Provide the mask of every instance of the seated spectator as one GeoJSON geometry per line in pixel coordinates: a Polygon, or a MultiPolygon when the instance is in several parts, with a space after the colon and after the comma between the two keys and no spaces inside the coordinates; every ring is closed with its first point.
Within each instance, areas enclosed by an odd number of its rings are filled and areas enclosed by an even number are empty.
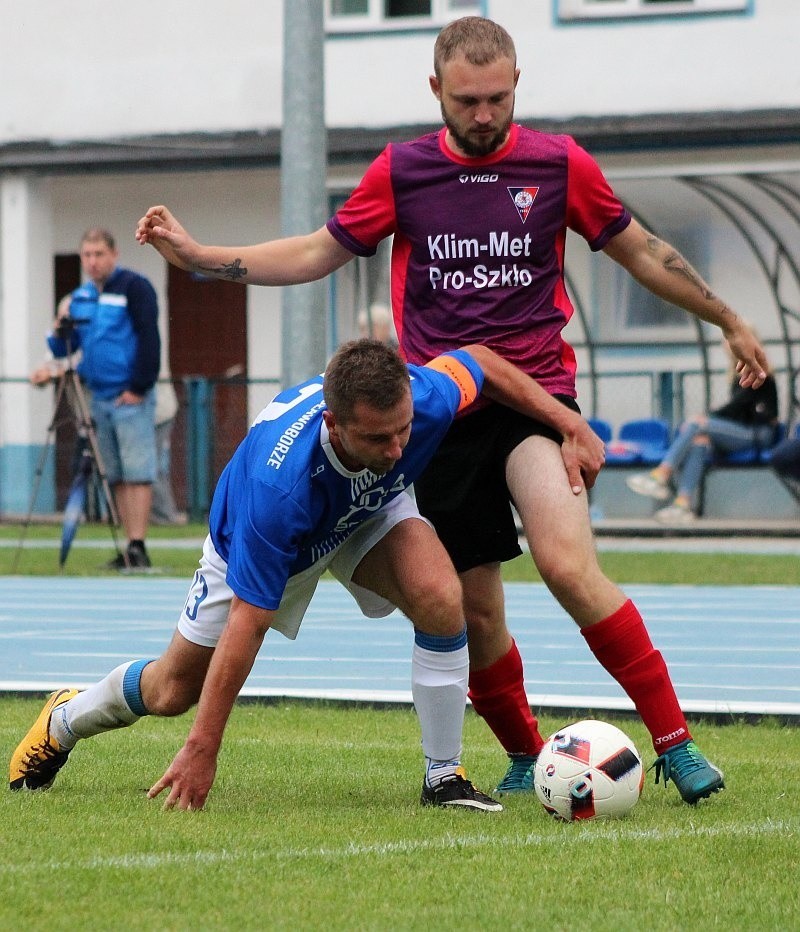
{"type": "Polygon", "coordinates": [[[800,435],[793,438],[787,439],[778,444],[771,453],[770,464],[779,477],[796,498],[800,501],[800,435]]]}
{"type": "Polygon", "coordinates": [[[625,482],[635,493],[666,501],[675,493],[673,502],[655,513],[656,520],[670,524],[686,524],[696,519],[696,493],[707,467],[717,453],[729,453],[755,447],[765,449],[773,446],[778,422],[777,391],[774,377],[770,373],[759,389],[741,388],[735,375],[732,381],[730,401],[723,406],[704,415],[695,416],[681,425],[662,462],[648,473],[633,474],[625,482]]]}

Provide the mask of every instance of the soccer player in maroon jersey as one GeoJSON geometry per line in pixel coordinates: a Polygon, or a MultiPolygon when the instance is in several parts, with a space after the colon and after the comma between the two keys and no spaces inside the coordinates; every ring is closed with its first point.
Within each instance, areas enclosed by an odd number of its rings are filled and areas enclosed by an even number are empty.
{"type": "MultiPolygon", "coordinates": [[[[618,201],[594,160],[569,137],[535,132],[513,123],[515,89],[519,77],[513,40],[502,27],[482,17],[465,17],[447,25],[437,38],[430,86],[441,105],[444,128],[408,143],[390,144],[372,164],[349,199],[326,225],[311,234],[243,247],[209,247],[197,243],[163,205],[148,209],[135,234],[179,267],[245,283],[282,285],[306,282],[330,274],[355,256],[373,255],[381,239],[393,234],[391,300],[401,351],[410,362],[423,363],[454,344],[484,343],[532,376],[562,403],[575,408],[575,355],[560,333],[572,314],[563,276],[565,238],[570,228],[621,265],[645,287],[697,317],[719,327],[737,361],[741,385],[758,387],[766,376],[766,355],[748,323],[719,298],[676,250],[641,227],[618,201]]],[[[657,757],[655,778],[673,779],[683,799],[691,805],[724,787],[722,773],[705,759],[692,739],[661,654],[654,648],[637,607],[599,569],[583,487],[567,481],[560,436],[545,426],[494,404],[459,418],[417,487],[418,501],[447,548],[463,581],[470,653],[470,698],[510,756],[508,771],[496,789],[502,793],[533,789],[533,765],[543,741],[525,695],[522,661],[505,621],[500,563],[520,554],[511,501],[516,506],[537,568],[554,596],[576,621],[591,651],[630,697],[651,734],[657,757]]]]}

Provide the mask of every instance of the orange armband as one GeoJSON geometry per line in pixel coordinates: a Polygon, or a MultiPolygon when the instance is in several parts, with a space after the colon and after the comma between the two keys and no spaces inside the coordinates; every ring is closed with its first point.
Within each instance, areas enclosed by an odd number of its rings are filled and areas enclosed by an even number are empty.
{"type": "Polygon", "coordinates": [[[478,388],[472,374],[466,366],[455,357],[450,355],[441,355],[427,363],[426,367],[440,372],[448,376],[456,384],[460,391],[461,399],[458,409],[459,412],[473,403],[479,394],[478,388]]]}

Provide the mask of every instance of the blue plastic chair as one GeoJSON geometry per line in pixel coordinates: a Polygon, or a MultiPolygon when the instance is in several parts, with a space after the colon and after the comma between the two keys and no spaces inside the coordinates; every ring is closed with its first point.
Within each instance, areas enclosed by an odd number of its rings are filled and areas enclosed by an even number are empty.
{"type": "Polygon", "coordinates": [[[670,438],[670,426],[665,420],[657,418],[647,418],[625,422],[620,426],[618,438],[622,443],[631,445],[631,451],[637,454],[627,462],[635,462],[650,465],[655,465],[661,462],[669,446],[670,438]]]}
{"type": "Polygon", "coordinates": [[[613,434],[611,424],[602,418],[588,417],[587,422],[592,429],[603,442],[607,443],[611,441],[613,434]]]}
{"type": "MultiPolygon", "coordinates": [[[[776,428],[775,435],[772,446],[767,448],[764,448],[759,451],[759,462],[763,464],[770,464],[772,453],[772,449],[788,437],[788,429],[787,424],[783,422],[779,422],[776,428]]],[[[800,423],[795,427],[795,434],[800,438],[800,423]]]]}
{"type": "Polygon", "coordinates": [[[714,464],[722,466],[731,465],[748,465],[769,464],[771,457],[772,448],[782,441],[787,435],[786,423],[780,422],[776,427],[774,439],[771,445],[763,448],[756,445],[738,451],[724,452],[717,453],[714,458],[714,464]]]}

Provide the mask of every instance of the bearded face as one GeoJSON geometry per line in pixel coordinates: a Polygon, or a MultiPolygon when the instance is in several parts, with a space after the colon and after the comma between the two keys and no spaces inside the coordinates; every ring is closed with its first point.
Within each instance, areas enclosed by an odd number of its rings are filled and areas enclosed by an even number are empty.
{"type": "Polygon", "coordinates": [[[486,157],[500,148],[507,138],[514,111],[514,94],[518,73],[512,61],[505,58],[483,65],[474,65],[460,57],[447,62],[442,69],[440,82],[432,77],[431,86],[440,101],[442,117],[449,134],[448,142],[464,156],[472,158],[486,157]]]}

